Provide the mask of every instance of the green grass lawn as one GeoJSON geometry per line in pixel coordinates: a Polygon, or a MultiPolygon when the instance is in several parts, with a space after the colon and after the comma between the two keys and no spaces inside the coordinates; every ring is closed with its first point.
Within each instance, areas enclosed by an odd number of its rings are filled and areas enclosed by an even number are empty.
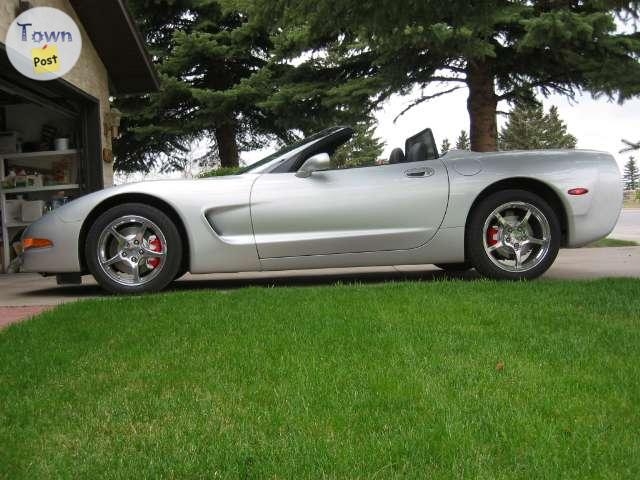
{"type": "Polygon", "coordinates": [[[604,238],[587,246],[590,248],[600,248],[619,247],[623,247],[638,246],[638,243],[633,241],[622,240],[611,238],[604,238]]]}
{"type": "Polygon", "coordinates": [[[251,288],[228,291],[192,291],[143,297],[85,301],[65,306],[0,332],[0,476],[9,479],[75,478],[280,478],[284,479],[355,478],[481,478],[636,479],[640,477],[640,280],[604,280],[584,282],[497,283],[486,281],[417,282],[296,288],[251,288]]]}

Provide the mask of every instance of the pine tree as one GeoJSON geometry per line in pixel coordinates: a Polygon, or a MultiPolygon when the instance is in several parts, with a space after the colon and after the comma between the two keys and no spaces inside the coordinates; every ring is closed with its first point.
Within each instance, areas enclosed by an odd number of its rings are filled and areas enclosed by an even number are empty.
{"type": "Polygon", "coordinates": [[[129,3],[141,26],[161,77],[162,85],[159,93],[136,98],[117,98],[116,104],[124,113],[123,136],[116,144],[116,168],[125,171],[146,170],[164,156],[168,157],[167,164],[180,164],[195,139],[208,138],[212,147],[202,160],[230,167],[238,165],[239,151],[255,140],[256,135],[244,135],[245,132],[263,133],[272,119],[251,105],[255,101],[256,93],[244,88],[242,81],[266,64],[265,58],[270,47],[269,34],[254,27],[242,13],[224,8],[218,1],[172,0],[134,0],[129,3]]]}
{"type": "Polygon", "coordinates": [[[501,150],[524,150],[547,149],[574,149],[577,142],[575,137],[567,132],[567,126],[559,117],[557,107],[552,106],[546,115],[541,104],[533,105],[519,105],[510,112],[508,122],[501,130],[499,137],[499,145],[501,150]]]}
{"type": "Polygon", "coordinates": [[[441,155],[443,155],[447,153],[451,149],[451,145],[449,139],[447,138],[445,138],[442,143],[441,146],[441,155]]]}
{"type": "Polygon", "coordinates": [[[270,34],[276,27],[249,15],[245,9],[224,0],[131,0],[127,3],[137,18],[161,77],[162,86],[159,93],[137,97],[116,98],[116,106],[125,114],[121,128],[123,135],[115,144],[116,168],[121,171],[147,171],[154,167],[179,168],[191,154],[190,149],[196,140],[208,140],[209,148],[197,161],[204,166],[238,167],[240,151],[251,150],[274,141],[281,143],[293,140],[298,132],[309,133],[337,123],[358,121],[366,117],[367,102],[354,92],[351,96],[327,100],[328,93],[344,69],[319,68],[308,62],[297,66],[289,62],[272,61],[273,39],[270,34]]]}
{"type": "Polygon", "coordinates": [[[637,167],[634,157],[630,157],[628,162],[626,163],[623,177],[626,190],[636,190],[639,186],[640,174],[637,167]]]}
{"type": "Polygon", "coordinates": [[[336,78],[335,93],[368,91],[371,103],[379,104],[395,93],[406,94],[417,87],[426,92],[414,105],[465,87],[469,93],[467,105],[470,119],[470,140],[473,151],[497,150],[497,133],[496,111],[499,102],[531,102],[537,94],[548,95],[555,93],[572,97],[583,91],[624,101],[640,94],[640,37],[633,28],[619,29],[616,21],[625,16],[636,19],[640,16],[639,3],[614,0],[590,1],[579,0],[549,1],[494,0],[479,2],[453,0],[446,2],[429,0],[418,2],[382,0],[364,2],[360,0],[279,0],[256,0],[250,3],[260,14],[277,20],[282,27],[275,36],[281,58],[302,59],[332,65],[339,63],[360,64],[361,68],[350,75],[336,78]]]}
{"type": "Polygon", "coordinates": [[[339,148],[332,157],[333,166],[337,168],[350,168],[362,166],[370,166],[375,165],[386,144],[375,135],[375,126],[372,121],[360,123],[354,127],[355,132],[351,140],[339,148]]]}
{"type": "Polygon", "coordinates": [[[456,149],[461,150],[470,150],[471,146],[470,144],[470,140],[466,130],[462,130],[456,142],[456,149]]]}

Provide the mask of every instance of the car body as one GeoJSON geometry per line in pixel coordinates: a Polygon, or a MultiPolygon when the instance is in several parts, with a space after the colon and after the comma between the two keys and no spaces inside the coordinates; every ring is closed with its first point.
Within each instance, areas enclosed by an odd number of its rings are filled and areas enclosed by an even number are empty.
{"type": "MultiPolygon", "coordinates": [[[[331,169],[329,162],[334,151],[350,139],[354,131],[347,127],[334,127],[284,149],[236,175],[193,180],[154,181],[118,186],[86,195],[44,216],[25,230],[22,270],[47,274],[93,273],[101,284],[113,292],[155,291],[167,285],[173,278],[152,285],[118,281],[118,269],[111,285],[103,283],[88,260],[95,255],[86,248],[101,232],[91,228],[108,211],[123,205],[147,205],[161,212],[167,218],[152,222],[130,220],[137,229],[127,227],[127,215],[136,215],[136,211],[121,211],[109,228],[114,238],[102,235],[102,264],[108,254],[135,254],[134,232],[145,250],[159,238],[148,233],[168,218],[179,236],[180,258],[167,274],[286,270],[383,265],[427,264],[475,267],[483,274],[498,278],[534,278],[550,266],[559,247],[580,247],[607,236],[615,226],[622,206],[622,187],[618,165],[610,154],[594,151],[564,150],[479,153],[455,150],[439,157],[430,129],[406,140],[407,156],[396,150],[391,163],[357,168],[331,169]],[[489,257],[517,262],[517,234],[523,242],[551,237],[551,263],[524,269],[498,268],[496,272],[486,271],[501,265],[492,260],[485,269],[474,263],[472,242],[489,257]],[[509,207],[481,219],[477,210],[488,197],[500,197],[501,193],[510,192],[500,205],[509,207]],[[498,241],[504,259],[491,251],[496,245],[498,241]],[[470,233],[475,216],[481,230],[470,233]]],[[[533,242],[526,254],[543,256],[533,242]]],[[[143,269],[147,276],[153,266],[148,259],[143,269]]]]}

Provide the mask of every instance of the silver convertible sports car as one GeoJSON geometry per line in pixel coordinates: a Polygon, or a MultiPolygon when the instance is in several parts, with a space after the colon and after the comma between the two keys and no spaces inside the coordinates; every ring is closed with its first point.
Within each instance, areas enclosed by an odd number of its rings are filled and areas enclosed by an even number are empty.
{"type": "Polygon", "coordinates": [[[440,158],[430,129],[407,139],[404,149],[395,149],[387,161],[349,168],[349,162],[336,165],[337,152],[354,135],[351,127],[331,128],[287,147],[232,176],[193,180],[156,181],[120,186],[89,194],[45,215],[23,233],[23,270],[51,275],[92,274],[104,289],[119,293],[158,292],[184,273],[266,271],[383,265],[435,264],[445,270],[475,269],[482,275],[498,279],[532,279],[542,274],[552,265],[560,247],[579,247],[609,235],[617,221],[623,201],[619,169],[612,155],[593,151],[544,151],[477,153],[453,150],[440,158]]]}

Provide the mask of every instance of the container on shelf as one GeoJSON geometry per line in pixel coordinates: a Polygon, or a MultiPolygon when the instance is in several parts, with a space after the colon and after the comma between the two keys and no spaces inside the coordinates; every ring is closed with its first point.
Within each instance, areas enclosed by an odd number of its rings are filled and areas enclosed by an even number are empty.
{"type": "Polygon", "coordinates": [[[6,208],[6,217],[8,222],[22,222],[22,210],[21,210],[24,200],[20,199],[11,200],[7,199],[5,202],[6,208]]]}
{"type": "Polygon", "coordinates": [[[39,174],[36,174],[35,176],[34,174],[33,185],[36,188],[42,188],[44,185],[43,180],[43,176],[39,174]]]}
{"type": "Polygon", "coordinates": [[[44,209],[45,202],[42,200],[37,200],[33,201],[23,201],[21,208],[21,222],[33,222],[37,220],[42,217],[44,209]]]}
{"type": "Polygon", "coordinates": [[[18,151],[19,145],[19,140],[17,132],[0,132],[0,154],[15,153],[18,151]]]}
{"type": "Polygon", "coordinates": [[[65,150],[69,150],[69,138],[56,138],[54,141],[54,150],[59,151],[65,150]]]}

